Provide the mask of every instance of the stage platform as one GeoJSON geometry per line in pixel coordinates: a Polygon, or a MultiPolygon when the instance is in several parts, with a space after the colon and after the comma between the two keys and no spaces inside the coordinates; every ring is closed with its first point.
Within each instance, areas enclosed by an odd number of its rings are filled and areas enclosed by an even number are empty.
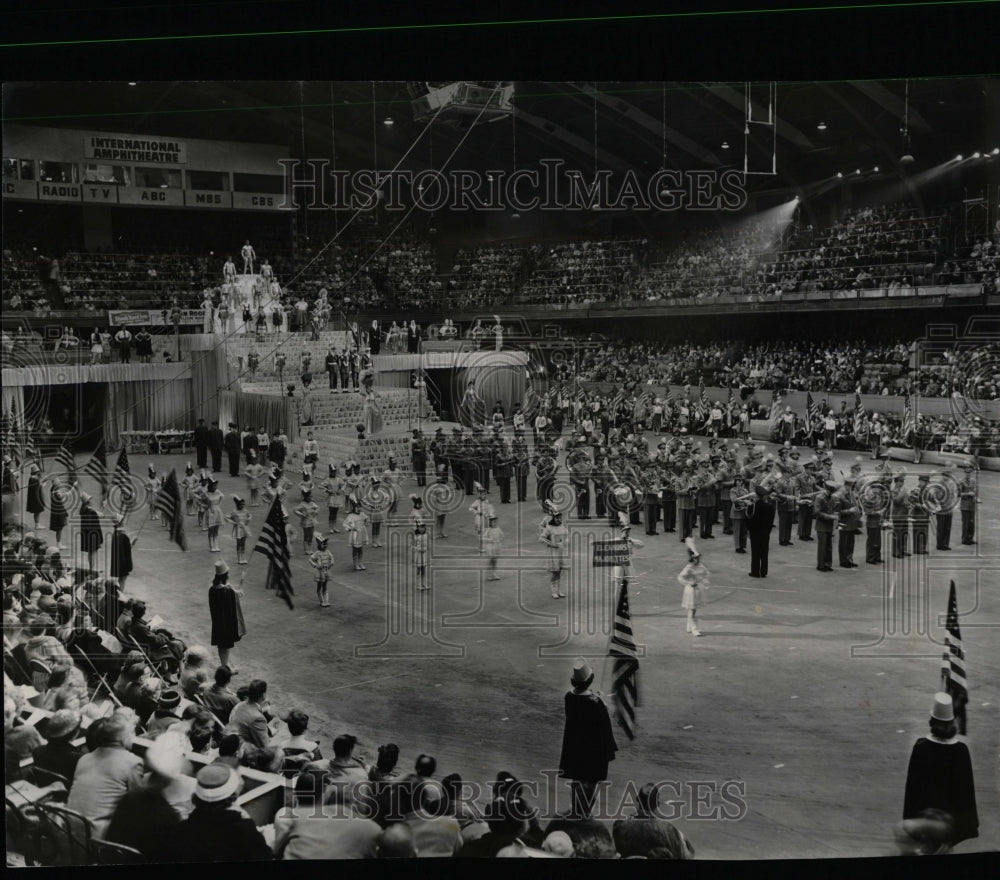
{"type": "MultiPolygon", "coordinates": [[[[955,517],[951,551],[907,558],[899,569],[865,564],[862,535],[853,570],[816,571],[816,542],[780,547],[772,537],[768,578],[749,579],[749,555],[737,555],[718,525],[713,540],[697,540],[712,582],[699,616],[703,637],[687,635],[677,575],[688,558],[678,534],[645,535],[638,525],[630,593],[633,630],[641,651],[638,732],[633,742],[617,732],[619,750],[610,770],[612,804],[624,794],[626,783],[666,782],[660,801],[675,804],[677,825],[693,843],[698,860],[882,856],[896,853],[891,828],[901,817],[908,758],[915,738],[924,735],[940,668],[949,582],[956,582],[970,693],[969,730],[981,835],[958,846],[955,853],[994,851],[1000,846],[1000,797],[996,783],[1000,698],[1000,475],[981,471],[976,546],[961,546],[955,517]]],[[[222,530],[222,554],[211,554],[193,516],[185,518],[188,553],[169,543],[163,526],[133,514],[127,531],[138,538],[129,589],[191,644],[209,644],[208,590],[216,558],[225,558],[243,589],[247,635],[234,650],[238,685],[263,677],[275,712],[303,708],[325,755],[341,732],[358,736],[360,753],[374,761],[380,743],[398,743],[401,772],[408,772],[420,752],[436,756],[440,775],[458,771],[466,781],[487,782],[501,769],[541,786],[533,801],[548,813],[569,805],[561,784],[554,805],[541,772],[558,767],[565,694],[575,657],[586,656],[598,675],[594,685],[606,695],[612,683],[606,657],[613,599],[608,570],[591,567],[591,543],[608,537],[605,521],[567,516],[573,540],[568,599],[551,599],[532,476],[528,503],[501,505],[495,485],[490,495],[505,535],[498,582],[486,581],[467,495],[446,493],[448,539],[431,541],[430,592],[416,592],[408,544],[409,493],[426,491],[404,478],[398,520],[383,528],[384,549],[365,548],[365,572],[354,572],[344,533],[332,534],[331,608],[319,608],[300,539],[293,542],[294,611],[265,589],[266,559],[254,552],[247,567],[237,566],[228,527],[222,530]]],[[[183,470],[187,455],[152,456],[158,471],[183,470]]],[[[246,494],[246,480],[218,475],[224,495],[246,494]]],[[[837,452],[833,471],[847,470],[856,453],[837,452]]],[[[255,539],[266,511],[256,506],[250,528],[255,539]]],[[[131,470],[144,474],[146,457],[135,456],[131,470]]],[[[934,467],[906,464],[910,477],[934,467]]],[[[298,488],[290,489],[289,508],[298,503],[298,488]]]]}

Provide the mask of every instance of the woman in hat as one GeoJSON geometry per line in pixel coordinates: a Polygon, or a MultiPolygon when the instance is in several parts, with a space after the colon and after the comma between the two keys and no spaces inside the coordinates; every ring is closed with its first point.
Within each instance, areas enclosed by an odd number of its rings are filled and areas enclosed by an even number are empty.
{"type": "Polygon", "coordinates": [[[145,485],[147,496],[150,502],[150,509],[149,518],[153,521],[159,521],[160,518],[153,502],[157,498],[162,482],[158,476],[154,465],[150,462],[147,467],[147,476],[145,480],[145,485]]]}
{"type": "Polygon", "coordinates": [[[84,753],[83,746],[73,746],[73,741],[78,736],[82,722],[80,713],[73,709],[59,709],[48,718],[43,731],[47,743],[32,751],[32,762],[34,767],[59,774],[69,781],[73,779],[78,761],[84,753]]]}
{"type": "Polygon", "coordinates": [[[302,474],[302,479],[299,484],[300,496],[301,500],[305,500],[307,494],[311,496],[315,487],[312,477],[312,470],[308,467],[304,467],[302,474]]]}
{"type": "Polygon", "coordinates": [[[480,543],[480,556],[483,552],[483,532],[491,516],[495,516],[495,510],[492,504],[486,497],[486,491],[482,484],[476,482],[473,487],[478,496],[468,510],[474,514],[474,527],[480,543]]]}
{"type": "Polygon", "coordinates": [[[504,534],[497,524],[497,518],[495,513],[489,513],[487,517],[488,525],[483,531],[481,539],[484,550],[488,560],[488,569],[487,580],[500,580],[499,576],[496,574],[497,564],[504,538],[504,534]]]}
{"type": "Polygon", "coordinates": [[[315,537],[317,549],[309,557],[310,565],[315,569],[315,573],[317,597],[321,607],[329,607],[330,603],[328,599],[328,587],[329,571],[334,562],[334,557],[328,549],[328,537],[318,533],[315,537]]]}
{"type": "Polygon", "coordinates": [[[180,486],[183,492],[186,510],[186,515],[190,516],[194,514],[195,501],[194,492],[199,483],[199,478],[195,475],[193,466],[188,462],[185,468],[185,474],[180,481],[180,486]]]}
{"type": "Polygon", "coordinates": [[[344,524],[349,546],[352,552],[353,570],[358,571],[367,570],[363,563],[363,548],[369,542],[368,529],[368,516],[358,507],[349,513],[345,519],[344,524]]]}
{"type": "Polygon", "coordinates": [[[217,648],[221,665],[228,667],[233,675],[239,670],[229,665],[230,653],[235,644],[245,635],[246,631],[240,600],[243,594],[229,583],[229,568],[224,559],[216,559],[215,564],[215,571],[209,592],[208,599],[212,625],[211,644],[217,648]]]}
{"type": "Polygon", "coordinates": [[[110,544],[110,565],[109,569],[110,577],[116,578],[121,589],[124,591],[128,577],[133,570],[132,541],[124,531],[125,515],[116,515],[114,521],[110,544]]]}
{"type": "Polygon", "coordinates": [[[29,466],[29,476],[27,488],[26,510],[33,516],[34,528],[37,532],[39,528],[40,515],[46,509],[41,488],[41,469],[37,462],[32,461],[29,466]]]}
{"type": "Polygon", "coordinates": [[[381,526],[385,519],[386,512],[390,503],[390,494],[383,485],[378,476],[371,476],[371,487],[364,499],[365,505],[371,525],[372,543],[373,548],[380,548],[384,545],[380,541],[381,526]]]}
{"type": "Polygon", "coordinates": [[[205,521],[208,531],[208,541],[210,552],[221,552],[218,542],[219,530],[223,520],[221,505],[224,499],[224,495],[219,489],[217,480],[211,478],[208,482],[208,486],[204,496],[206,506],[205,521]]]}
{"type": "Polygon", "coordinates": [[[338,476],[336,466],[331,463],[328,467],[328,476],[322,485],[328,500],[328,526],[331,533],[336,533],[340,531],[336,526],[339,511],[344,504],[344,480],[338,476]]]}
{"type": "Polygon", "coordinates": [[[685,542],[688,552],[689,560],[678,576],[678,580],[684,587],[681,606],[687,610],[687,624],[686,631],[696,637],[701,635],[697,621],[697,609],[701,606],[703,598],[702,592],[709,587],[709,572],[701,562],[701,556],[692,538],[688,538],[685,542]]]}
{"type": "Polygon", "coordinates": [[[245,501],[240,495],[233,495],[232,499],[235,509],[228,514],[226,518],[233,526],[232,535],[236,542],[237,562],[240,566],[248,564],[246,556],[246,543],[249,533],[249,524],[252,518],[251,514],[245,508],[245,501]]]}
{"type": "Polygon", "coordinates": [[[570,682],[573,689],[565,695],[565,724],[559,765],[560,775],[571,780],[573,799],[573,815],[578,818],[587,818],[591,811],[593,794],[598,782],[608,779],[608,764],[614,759],[618,749],[607,708],[600,694],[590,690],[595,676],[588,663],[581,659],[575,663],[570,682]]]}
{"type": "Polygon", "coordinates": [[[311,490],[304,490],[303,499],[293,511],[298,518],[303,537],[303,553],[309,555],[312,546],[319,508],[312,498],[311,490]]]}
{"type": "Polygon", "coordinates": [[[562,590],[561,576],[563,570],[569,567],[567,547],[569,535],[567,527],[562,523],[561,511],[556,510],[551,515],[549,522],[542,530],[539,540],[549,549],[549,567],[551,578],[551,590],[552,598],[565,598],[566,594],[562,590]]]}
{"type": "Polygon", "coordinates": [[[208,506],[207,495],[209,485],[210,477],[207,471],[203,467],[197,476],[197,481],[192,491],[192,494],[197,515],[198,524],[202,531],[207,531],[207,525],[205,521],[208,506]]]}
{"type": "Polygon", "coordinates": [[[91,496],[83,491],[80,496],[81,507],[80,512],[80,532],[81,548],[88,556],[88,569],[97,573],[97,555],[103,545],[104,538],[99,515],[93,507],[91,496]]]}
{"type": "Polygon", "coordinates": [[[905,786],[903,820],[916,818],[926,809],[938,809],[948,814],[954,822],[953,845],[967,839],[978,837],[979,823],[970,753],[966,744],[958,736],[952,697],[946,692],[935,693],[934,703],[929,722],[930,735],[916,740],[911,753],[905,786]]]}
{"type": "Polygon", "coordinates": [[[429,545],[425,522],[421,519],[415,522],[413,526],[412,544],[413,562],[415,567],[419,590],[425,590],[429,589],[426,583],[426,570],[429,545]]]}

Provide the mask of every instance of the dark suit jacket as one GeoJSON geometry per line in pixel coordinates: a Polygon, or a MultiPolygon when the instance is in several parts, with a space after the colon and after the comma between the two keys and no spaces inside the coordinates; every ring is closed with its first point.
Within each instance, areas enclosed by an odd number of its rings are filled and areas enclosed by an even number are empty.
{"type": "Polygon", "coordinates": [[[194,430],[193,444],[197,448],[204,448],[208,446],[208,439],[209,429],[203,425],[198,425],[194,430]]]}
{"type": "Polygon", "coordinates": [[[209,429],[207,433],[207,444],[209,449],[221,451],[223,447],[223,435],[221,429],[217,427],[209,429]]]}

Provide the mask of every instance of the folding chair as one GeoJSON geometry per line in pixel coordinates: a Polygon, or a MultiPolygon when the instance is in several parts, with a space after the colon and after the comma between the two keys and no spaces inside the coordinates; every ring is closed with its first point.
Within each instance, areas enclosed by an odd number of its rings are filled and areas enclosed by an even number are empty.
{"type": "Polygon", "coordinates": [[[60,783],[65,787],[67,794],[71,786],[71,781],[57,772],[40,767],[36,764],[32,763],[28,769],[29,774],[35,784],[41,788],[56,783],[60,783]]]}
{"type": "Polygon", "coordinates": [[[140,851],[125,845],[105,840],[95,839],[92,842],[94,864],[103,865],[115,865],[142,864],[147,862],[146,858],[140,851]]]}
{"type": "Polygon", "coordinates": [[[90,820],[66,807],[48,802],[40,802],[35,805],[42,820],[42,864],[54,867],[87,865],[92,863],[93,853],[93,834],[90,820]]]}
{"type": "Polygon", "coordinates": [[[22,856],[27,864],[35,866],[43,864],[40,859],[44,849],[43,838],[45,827],[37,808],[33,803],[17,804],[5,797],[6,830],[8,853],[15,852],[22,856]]]}

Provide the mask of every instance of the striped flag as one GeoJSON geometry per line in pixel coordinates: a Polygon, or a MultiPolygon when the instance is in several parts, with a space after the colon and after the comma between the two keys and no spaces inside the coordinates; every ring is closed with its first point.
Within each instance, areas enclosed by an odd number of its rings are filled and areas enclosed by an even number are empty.
{"type": "Polygon", "coordinates": [[[182,550],[186,551],[186,539],[183,527],[183,513],[179,488],[175,470],[172,469],[156,496],[152,504],[153,509],[161,513],[168,524],[170,540],[177,544],[182,550]]]}
{"type": "Polygon", "coordinates": [[[947,691],[952,697],[958,732],[964,736],[966,732],[966,705],[968,701],[968,694],[965,667],[965,655],[959,625],[955,582],[951,580],[946,620],[947,633],[946,642],[950,652],[947,691]]]}
{"type": "Polygon", "coordinates": [[[778,428],[782,413],[781,408],[781,396],[775,388],[772,392],[772,398],[769,416],[770,426],[772,432],[777,430],[778,428]]]}
{"type": "Polygon", "coordinates": [[[866,411],[862,403],[860,393],[856,390],[853,415],[853,432],[856,438],[860,437],[864,429],[864,418],[866,411]]]}
{"type": "Polygon", "coordinates": [[[651,413],[651,408],[653,396],[650,392],[644,390],[639,395],[633,407],[633,420],[638,421],[644,419],[651,413]]]}
{"type": "Polygon", "coordinates": [[[120,487],[123,491],[129,489],[131,484],[129,479],[130,473],[130,466],[125,446],[123,446],[120,451],[111,480],[111,485],[120,487]]]}
{"type": "Polygon", "coordinates": [[[807,392],[807,416],[811,432],[816,424],[818,423],[821,417],[821,412],[818,404],[814,400],[810,392],[807,392]]]}
{"type": "Polygon", "coordinates": [[[615,613],[614,626],[609,648],[609,655],[613,661],[612,677],[612,693],[616,711],[616,719],[630,740],[635,738],[636,708],[639,702],[638,695],[638,671],[639,665],[630,616],[630,609],[628,595],[628,579],[623,579],[620,590],[615,613]]]}
{"type": "Polygon", "coordinates": [[[102,501],[107,497],[108,487],[108,475],[105,444],[102,438],[91,458],[83,468],[83,473],[93,478],[101,487],[101,495],[102,501]]]}
{"type": "Polygon", "coordinates": [[[904,401],[903,415],[901,429],[901,435],[904,442],[913,433],[915,426],[911,397],[908,391],[904,401]]]}
{"type": "Polygon", "coordinates": [[[699,385],[699,406],[700,418],[703,420],[707,420],[710,412],[710,403],[708,399],[703,377],[701,377],[699,385]]]}
{"type": "Polygon", "coordinates": [[[273,584],[279,598],[283,599],[291,610],[295,608],[292,599],[294,592],[291,582],[290,552],[284,516],[281,509],[280,499],[276,498],[273,502],[254,549],[268,558],[274,578],[273,584]]]}
{"type": "Polygon", "coordinates": [[[733,425],[733,415],[734,417],[733,409],[734,399],[733,388],[730,384],[728,391],[726,409],[726,426],[730,429],[733,425]]]}
{"type": "Polygon", "coordinates": [[[72,449],[63,444],[60,448],[56,455],[56,467],[58,473],[63,473],[67,476],[68,481],[71,485],[77,483],[77,477],[75,463],[75,458],[72,449]]]}

